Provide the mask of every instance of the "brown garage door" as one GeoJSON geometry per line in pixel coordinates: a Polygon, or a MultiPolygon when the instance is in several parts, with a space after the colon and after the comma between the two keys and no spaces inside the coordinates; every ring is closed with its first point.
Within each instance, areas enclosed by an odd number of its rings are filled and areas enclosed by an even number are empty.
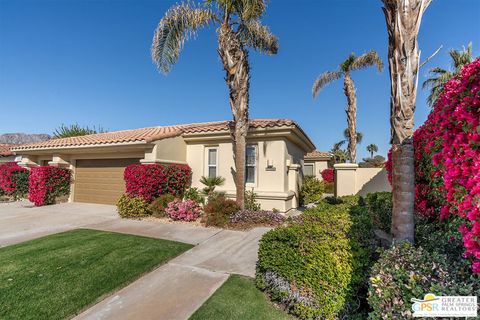
{"type": "Polygon", "coordinates": [[[139,159],[130,158],[128,159],[102,159],[80,160],[76,160],[74,196],[74,201],[78,202],[82,202],[106,204],[116,204],[121,195],[125,192],[125,184],[123,178],[124,168],[130,164],[139,163],[139,159]]]}

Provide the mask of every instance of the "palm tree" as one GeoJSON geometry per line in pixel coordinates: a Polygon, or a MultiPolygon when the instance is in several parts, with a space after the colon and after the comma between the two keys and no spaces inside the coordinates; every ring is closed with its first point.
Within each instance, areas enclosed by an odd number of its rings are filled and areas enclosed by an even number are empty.
{"type": "Polygon", "coordinates": [[[335,163],[345,163],[348,158],[348,154],[345,150],[341,148],[346,142],[346,140],[341,140],[338,142],[334,143],[334,144],[329,152],[333,154],[334,162],[335,163]]]}
{"type": "Polygon", "coordinates": [[[152,47],[152,58],[161,72],[167,74],[172,66],[177,62],[185,41],[196,36],[198,28],[213,24],[217,26],[218,53],[226,74],[225,80],[229,90],[229,101],[233,116],[233,122],[231,128],[234,146],[236,199],[240,207],[244,208],[246,145],[246,138],[249,126],[249,86],[250,72],[247,47],[251,48],[263,53],[276,54],[278,50],[278,43],[277,39],[266,26],[262,25],[260,19],[266,9],[266,0],[205,0],[205,6],[197,6],[189,2],[175,5],[169,9],[159,23],[154,35],[152,47]]]}
{"type": "MultiPolygon", "coordinates": [[[[363,133],[357,131],[356,138],[356,143],[360,145],[363,140],[363,133]]],[[[343,134],[345,138],[345,141],[346,143],[349,139],[349,130],[350,129],[346,128],[343,133],[343,134]]]]}
{"type": "Polygon", "coordinates": [[[342,77],[344,78],[344,82],[343,86],[345,95],[347,99],[348,106],[346,110],[348,127],[348,149],[350,161],[355,164],[356,160],[356,137],[356,101],[355,86],[350,74],[353,71],[376,65],[380,72],[383,68],[383,63],[376,51],[373,50],[357,57],[354,53],[350,54],[348,58],[340,64],[339,70],[333,71],[328,71],[321,74],[313,84],[312,92],[314,99],[322,88],[329,83],[342,77]]]}
{"type": "Polygon", "coordinates": [[[367,151],[370,152],[370,158],[373,158],[373,154],[377,152],[378,152],[378,148],[377,145],[373,144],[369,144],[366,148],[367,151]]]}
{"type": "Polygon", "coordinates": [[[427,100],[428,104],[433,107],[436,101],[442,92],[446,82],[456,75],[459,74],[463,66],[473,61],[472,52],[472,43],[469,43],[467,48],[463,47],[463,50],[456,50],[452,49],[449,53],[452,60],[452,64],[453,70],[446,70],[438,67],[430,69],[429,72],[431,76],[430,78],[423,82],[423,89],[430,88],[430,93],[427,100]]]}
{"type": "Polygon", "coordinates": [[[418,81],[419,60],[418,32],[420,27],[422,15],[432,0],[382,0],[384,5],[383,10],[385,15],[389,42],[388,50],[389,68],[391,87],[391,117],[392,171],[393,206],[392,213],[392,224],[391,231],[394,239],[414,242],[414,215],[413,217],[415,191],[414,186],[414,150],[413,146],[414,114],[418,81]]]}
{"type": "Polygon", "coordinates": [[[202,176],[200,180],[200,184],[201,182],[205,186],[202,191],[205,196],[211,196],[215,190],[216,186],[222,186],[225,182],[225,178],[218,176],[210,177],[202,176]]]}

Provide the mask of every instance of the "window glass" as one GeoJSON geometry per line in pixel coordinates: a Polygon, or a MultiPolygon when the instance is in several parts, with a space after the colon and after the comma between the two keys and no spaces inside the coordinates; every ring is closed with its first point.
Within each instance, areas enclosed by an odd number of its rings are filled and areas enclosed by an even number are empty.
{"type": "Polygon", "coordinates": [[[211,177],[216,177],[217,175],[217,149],[208,149],[208,176],[211,177]]]}
{"type": "Polygon", "coordinates": [[[246,182],[249,183],[255,183],[256,162],[256,147],[254,146],[247,146],[246,151],[246,182]]]}
{"type": "Polygon", "coordinates": [[[304,169],[303,171],[305,176],[313,176],[314,174],[313,164],[306,164],[304,165],[304,169]]]}

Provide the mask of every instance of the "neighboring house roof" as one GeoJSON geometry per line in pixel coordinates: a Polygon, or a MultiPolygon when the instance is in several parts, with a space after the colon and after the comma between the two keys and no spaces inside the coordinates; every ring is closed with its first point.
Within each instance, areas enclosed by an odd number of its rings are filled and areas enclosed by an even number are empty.
{"type": "Polygon", "coordinates": [[[316,150],[315,151],[305,154],[304,159],[311,159],[324,158],[328,159],[332,158],[333,155],[332,154],[328,152],[324,152],[316,150]]]}
{"type": "Polygon", "coordinates": [[[11,148],[12,146],[8,144],[0,144],[0,156],[5,157],[14,155],[14,154],[11,150],[11,148]]]}
{"type": "MultiPolygon", "coordinates": [[[[96,146],[118,144],[145,143],[149,143],[154,141],[188,134],[218,132],[228,131],[232,121],[221,121],[217,122],[211,122],[179,125],[155,127],[137,129],[103,133],[67,138],[54,139],[38,143],[15,146],[14,151],[55,149],[62,148],[89,146],[96,146]]],[[[279,119],[255,119],[250,121],[250,129],[282,127],[297,127],[305,136],[311,144],[311,142],[301,128],[293,120],[279,119]]]]}

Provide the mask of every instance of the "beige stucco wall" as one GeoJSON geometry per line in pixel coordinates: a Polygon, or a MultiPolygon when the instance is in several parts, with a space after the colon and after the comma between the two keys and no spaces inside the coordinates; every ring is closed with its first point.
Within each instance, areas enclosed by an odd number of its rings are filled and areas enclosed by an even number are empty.
{"type": "Polygon", "coordinates": [[[335,172],[335,196],[354,195],[359,195],[364,196],[371,192],[391,191],[391,187],[387,177],[387,173],[385,168],[359,168],[357,164],[334,164],[335,172]]]}
{"type": "MultiPolygon", "coordinates": [[[[256,146],[256,176],[255,183],[246,183],[246,190],[253,190],[257,195],[257,199],[263,209],[268,210],[275,208],[281,211],[286,211],[296,206],[295,202],[298,195],[298,190],[295,190],[295,184],[299,185],[301,182],[301,178],[294,176],[295,183],[289,183],[289,177],[290,171],[287,165],[296,163],[301,164],[303,157],[303,151],[294,144],[287,140],[278,138],[280,139],[248,139],[247,144],[256,146]],[[274,168],[266,168],[269,164],[274,168]]],[[[187,162],[192,169],[192,186],[201,189],[204,187],[199,181],[202,176],[207,175],[207,153],[209,148],[217,148],[217,175],[221,176],[225,178],[225,184],[216,190],[226,192],[229,197],[235,197],[234,169],[235,169],[232,145],[230,138],[225,140],[193,142],[187,142],[187,162]]]]}
{"type": "Polygon", "coordinates": [[[304,162],[304,164],[313,164],[314,168],[315,177],[321,181],[323,181],[323,179],[321,173],[324,170],[328,168],[328,165],[329,161],[327,160],[315,160],[305,159],[304,162]]]}
{"type": "Polygon", "coordinates": [[[182,137],[173,137],[154,142],[153,148],[149,150],[145,151],[145,158],[140,162],[145,163],[186,163],[186,143],[182,137]]]}

